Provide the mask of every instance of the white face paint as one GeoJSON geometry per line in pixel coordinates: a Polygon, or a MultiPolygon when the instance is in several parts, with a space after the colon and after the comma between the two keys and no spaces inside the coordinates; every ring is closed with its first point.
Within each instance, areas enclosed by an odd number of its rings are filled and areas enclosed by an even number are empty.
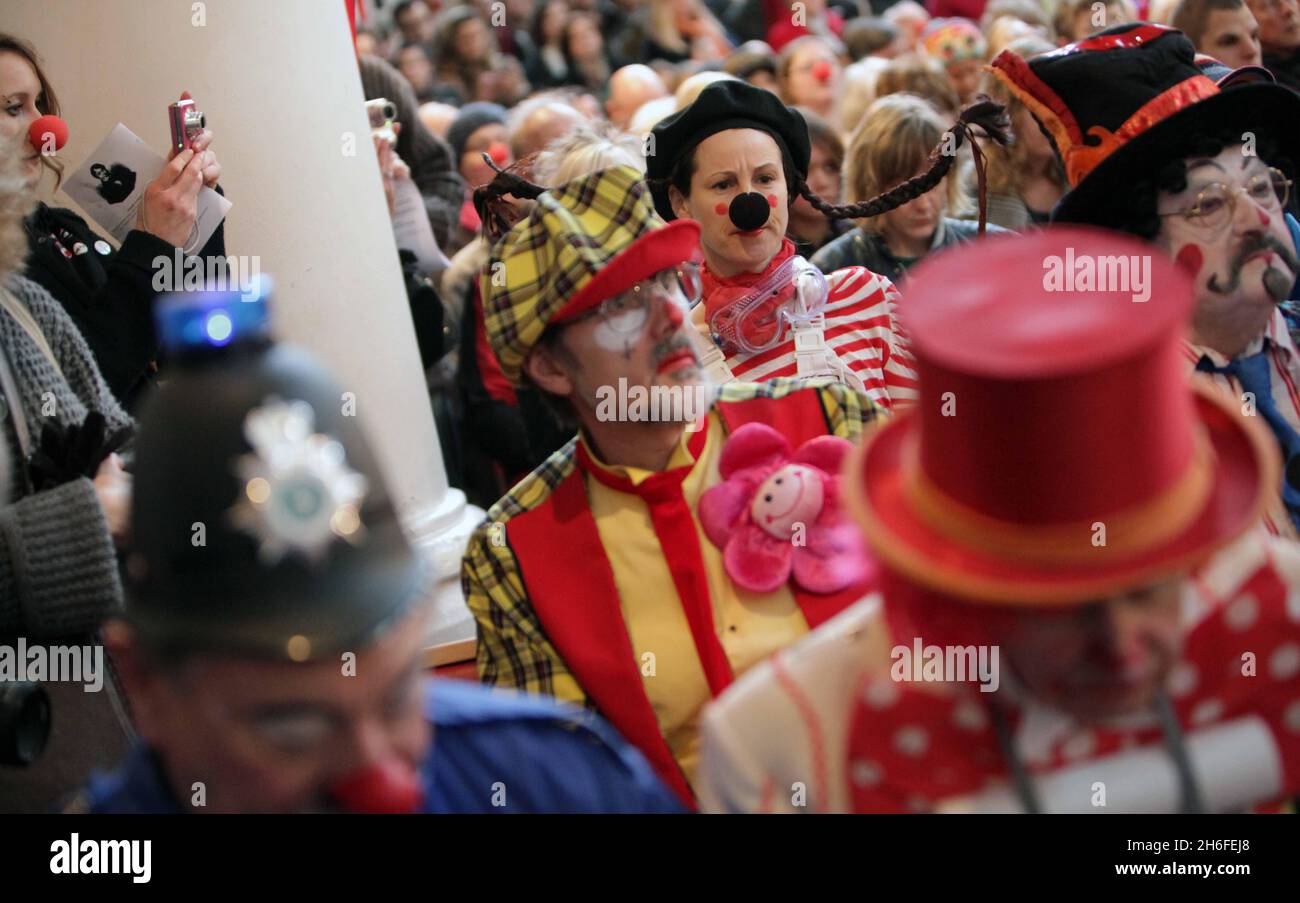
{"type": "Polygon", "coordinates": [[[595,342],[603,349],[615,352],[626,352],[628,348],[639,341],[648,322],[648,308],[643,305],[623,310],[605,317],[597,326],[592,334],[595,342]]]}
{"type": "Polygon", "coordinates": [[[685,291],[692,291],[698,297],[698,275],[689,270],[683,277],[688,283],[685,290],[676,272],[669,270],[660,273],[618,296],[603,303],[601,321],[593,331],[593,340],[603,349],[626,354],[641,338],[649,322],[651,305],[663,301],[677,305],[688,317],[691,303],[685,291]]]}

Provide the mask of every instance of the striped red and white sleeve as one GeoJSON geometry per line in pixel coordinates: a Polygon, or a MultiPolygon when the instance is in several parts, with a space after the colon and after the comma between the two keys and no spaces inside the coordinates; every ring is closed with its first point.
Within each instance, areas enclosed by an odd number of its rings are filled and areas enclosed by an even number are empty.
{"type": "MultiPolygon", "coordinates": [[[[847,367],[852,377],[851,386],[887,410],[896,401],[907,401],[916,398],[916,374],[906,339],[898,330],[896,311],[899,296],[897,290],[889,280],[863,267],[850,267],[828,274],[829,294],[825,309],[825,340],[828,346],[847,367]]],[[[739,355],[727,360],[733,375],[743,381],[760,382],[779,377],[797,376],[797,365],[792,342],[784,342],[773,349],[749,355],[739,355]]]]}

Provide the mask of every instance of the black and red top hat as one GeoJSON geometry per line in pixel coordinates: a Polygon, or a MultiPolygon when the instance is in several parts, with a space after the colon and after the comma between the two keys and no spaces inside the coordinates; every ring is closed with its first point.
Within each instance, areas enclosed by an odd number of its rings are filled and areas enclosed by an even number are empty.
{"type": "Polygon", "coordinates": [[[1147,177],[1157,166],[1182,156],[1189,128],[1208,125],[1241,134],[1267,132],[1282,144],[1286,159],[1267,161],[1284,169],[1300,161],[1300,96],[1285,87],[1261,80],[1222,88],[1198,66],[1192,42],[1180,32],[1158,24],[1129,22],[1028,61],[1013,52],[1004,50],[990,63],[993,72],[1030,110],[1054,141],[1071,187],[1053,212],[1053,221],[1108,225],[1117,206],[1112,200],[1128,191],[1135,180],[1147,177]]]}

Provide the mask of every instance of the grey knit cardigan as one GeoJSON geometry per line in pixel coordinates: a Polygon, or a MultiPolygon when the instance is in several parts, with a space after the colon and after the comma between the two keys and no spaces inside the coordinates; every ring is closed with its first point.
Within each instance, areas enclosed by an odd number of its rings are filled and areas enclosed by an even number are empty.
{"type": "Polygon", "coordinates": [[[62,372],[62,377],[23,328],[9,313],[0,308],[0,347],[12,369],[23,410],[16,413],[3,404],[3,436],[12,462],[9,503],[0,507],[0,637],[20,635],[36,639],[88,633],[96,629],[106,616],[121,607],[123,595],[113,543],[91,481],[84,477],[50,490],[29,494],[21,474],[24,464],[12,416],[24,416],[32,442],[38,442],[48,415],[67,425],[80,423],[92,408],[104,414],[110,431],[132,424],[106,385],[86,343],[61,305],[42,287],[22,276],[10,275],[4,285],[27,308],[42,329],[62,372]]]}

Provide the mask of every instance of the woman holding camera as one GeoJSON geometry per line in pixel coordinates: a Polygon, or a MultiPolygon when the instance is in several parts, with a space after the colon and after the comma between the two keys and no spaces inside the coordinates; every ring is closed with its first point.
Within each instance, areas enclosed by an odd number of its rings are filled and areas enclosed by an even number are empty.
{"type": "MultiPolygon", "coordinates": [[[[214,136],[206,129],[193,140],[193,149],[174,155],[144,193],[135,227],[117,250],[73,211],[39,204],[26,222],[28,237],[27,277],[47,289],[64,307],[83,336],[113,394],[131,407],[153,373],[157,347],[153,324],[154,260],[160,256],[171,261],[194,227],[198,193],[204,185],[215,189],[222,169],[210,147],[214,136]]],[[[19,136],[24,175],[33,189],[46,168],[54,173],[57,185],[62,177],[62,163],[41,153],[25,139],[31,123],[43,115],[59,115],[58,99],[32,47],[18,38],[0,33],[0,137],[19,136]]],[[[199,256],[224,256],[224,230],[219,225],[199,256]]]]}
{"type": "MultiPolygon", "coordinates": [[[[0,411],[0,442],[12,466],[0,493],[0,642],[11,647],[22,637],[31,646],[48,644],[82,649],[83,667],[100,621],[123,604],[116,551],[126,537],[132,483],[116,453],[131,430],[131,420],[105,384],[89,348],[63,306],[39,285],[19,275],[28,252],[27,216],[34,204],[26,136],[0,136],[0,411]]],[[[84,692],[82,682],[42,680],[53,714],[43,721],[49,732],[48,748],[32,736],[32,724],[15,731],[13,706],[0,706],[0,810],[12,812],[48,811],[85,780],[90,769],[110,767],[127,747],[131,729],[111,678],[103,674],[101,692],[84,692]]]]}

